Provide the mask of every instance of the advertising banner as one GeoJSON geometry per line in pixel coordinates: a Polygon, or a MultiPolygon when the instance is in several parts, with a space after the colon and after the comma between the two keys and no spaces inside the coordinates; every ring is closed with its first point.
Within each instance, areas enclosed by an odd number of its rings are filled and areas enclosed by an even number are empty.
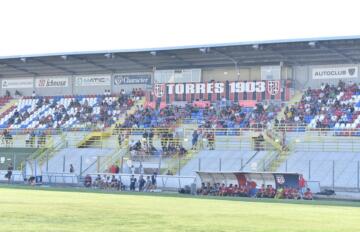
{"type": "Polygon", "coordinates": [[[111,76],[109,75],[82,75],[80,76],[76,76],[75,79],[75,85],[78,86],[109,86],[111,83],[111,76]]]}
{"type": "Polygon", "coordinates": [[[358,67],[356,66],[343,66],[343,67],[323,68],[313,68],[312,71],[312,78],[315,79],[333,79],[352,78],[357,78],[358,76],[358,67]]]}
{"type": "Polygon", "coordinates": [[[11,88],[15,89],[28,88],[33,88],[33,84],[34,84],[33,78],[28,78],[24,79],[2,79],[2,88],[5,89],[11,89],[11,88]]]}
{"type": "Polygon", "coordinates": [[[161,98],[162,102],[171,103],[175,101],[185,101],[189,102],[200,101],[218,101],[224,98],[228,100],[235,101],[251,100],[255,101],[270,100],[276,100],[287,101],[290,97],[290,86],[291,82],[287,80],[277,80],[272,81],[254,81],[218,82],[196,83],[179,83],[157,84],[154,85],[153,90],[148,96],[148,100],[151,101],[161,98]]]}
{"type": "Polygon", "coordinates": [[[69,83],[69,78],[67,77],[46,77],[42,78],[37,78],[35,82],[35,87],[38,88],[53,88],[68,87],[69,83]]]}
{"type": "Polygon", "coordinates": [[[124,85],[138,84],[151,85],[151,74],[114,74],[113,77],[114,84],[115,86],[124,85]]]}
{"type": "Polygon", "coordinates": [[[232,184],[242,186],[253,182],[255,186],[260,187],[262,184],[267,185],[272,185],[275,189],[286,186],[293,188],[298,188],[299,184],[299,173],[282,173],[260,172],[197,172],[201,180],[201,182],[213,184],[214,183],[226,183],[226,185],[232,184]]]}

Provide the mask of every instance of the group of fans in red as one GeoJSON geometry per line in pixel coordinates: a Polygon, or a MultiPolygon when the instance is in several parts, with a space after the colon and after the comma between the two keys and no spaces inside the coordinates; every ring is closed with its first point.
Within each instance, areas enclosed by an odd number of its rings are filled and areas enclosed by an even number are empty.
{"type": "Polygon", "coordinates": [[[201,188],[198,189],[197,192],[198,195],[223,196],[238,197],[249,197],[264,198],[287,199],[294,199],[299,200],[297,199],[312,200],[314,195],[308,187],[304,192],[303,189],[305,188],[293,188],[285,186],[276,189],[271,185],[264,186],[264,184],[257,190],[255,182],[249,182],[245,185],[230,184],[227,186],[224,184],[216,183],[212,185],[209,183],[202,183],[201,188]]]}

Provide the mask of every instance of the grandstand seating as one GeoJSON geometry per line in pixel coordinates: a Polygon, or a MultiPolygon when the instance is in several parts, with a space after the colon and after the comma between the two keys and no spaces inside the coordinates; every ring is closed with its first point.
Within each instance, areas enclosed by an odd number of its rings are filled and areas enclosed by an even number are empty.
{"type": "MultiPolygon", "coordinates": [[[[279,123],[302,125],[306,125],[310,128],[333,128],[339,131],[346,129],[348,130],[360,128],[360,90],[357,84],[351,84],[346,86],[344,82],[339,82],[338,86],[323,84],[320,89],[312,89],[310,88],[305,91],[300,102],[286,109],[284,113],[284,121],[279,123]]],[[[360,137],[360,133],[352,134],[360,137]]]]}
{"type": "Polygon", "coordinates": [[[94,128],[94,126],[102,128],[107,127],[115,122],[120,114],[130,106],[133,104],[132,100],[128,100],[128,97],[122,97],[99,95],[94,95],[88,96],[78,95],[76,96],[65,96],[43,97],[25,97],[19,100],[18,104],[10,109],[1,116],[0,123],[0,128],[21,129],[32,129],[36,128],[41,129],[47,129],[51,128],[56,129],[61,127],[61,129],[78,128],[94,128]]]}
{"type": "Polygon", "coordinates": [[[0,107],[1,107],[8,103],[11,99],[11,97],[3,96],[5,97],[0,97],[0,107]]]}
{"type": "Polygon", "coordinates": [[[207,128],[234,128],[263,127],[267,122],[272,120],[280,110],[280,107],[270,104],[269,105],[257,104],[256,107],[242,107],[237,104],[222,101],[220,102],[214,103],[210,106],[202,107],[190,104],[186,104],[185,106],[175,106],[173,105],[167,106],[159,110],[148,108],[140,108],[132,115],[130,115],[120,127],[127,128],[138,128],[161,127],[167,127],[175,123],[176,121],[181,120],[185,123],[197,123],[207,128]]]}

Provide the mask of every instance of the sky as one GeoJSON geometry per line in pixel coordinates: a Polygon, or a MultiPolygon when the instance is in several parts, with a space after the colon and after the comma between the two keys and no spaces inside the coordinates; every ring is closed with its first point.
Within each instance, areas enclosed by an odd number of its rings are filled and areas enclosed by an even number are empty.
{"type": "Polygon", "coordinates": [[[0,57],[41,55],[42,54],[121,50],[170,47],[226,43],[322,37],[351,36],[360,35],[360,1],[352,0],[331,1],[311,0],[246,0],[242,1],[222,0],[213,1],[191,0],[97,0],[0,0],[0,57]]]}

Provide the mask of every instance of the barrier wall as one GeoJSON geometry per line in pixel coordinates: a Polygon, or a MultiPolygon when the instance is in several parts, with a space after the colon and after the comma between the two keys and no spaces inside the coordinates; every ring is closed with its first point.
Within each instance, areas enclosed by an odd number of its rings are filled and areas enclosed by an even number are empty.
{"type": "Polygon", "coordinates": [[[6,77],[0,79],[1,85],[1,95],[5,95],[8,90],[13,96],[16,90],[20,92],[24,96],[31,96],[34,90],[37,95],[44,96],[69,95],[77,94],[78,95],[103,94],[105,90],[109,90],[113,93],[118,93],[123,89],[128,92],[132,91],[133,88],[140,88],[144,90],[147,89],[152,82],[152,73],[118,73],[114,74],[106,74],[66,76],[55,76],[33,77],[10,78],[6,77]]]}
{"type": "Polygon", "coordinates": [[[211,185],[217,183],[223,183],[227,186],[231,184],[240,186],[244,185],[248,182],[252,182],[256,183],[256,186],[260,188],[262,184],[266,185],[264,186],[271,185],[276,188],[285,186],[293,188],[298,188],[299,174],[297,173],[281,173],[259,172],[196,172],[200,178],[201,182],[206,183],[210,183],[211,185]]]}

